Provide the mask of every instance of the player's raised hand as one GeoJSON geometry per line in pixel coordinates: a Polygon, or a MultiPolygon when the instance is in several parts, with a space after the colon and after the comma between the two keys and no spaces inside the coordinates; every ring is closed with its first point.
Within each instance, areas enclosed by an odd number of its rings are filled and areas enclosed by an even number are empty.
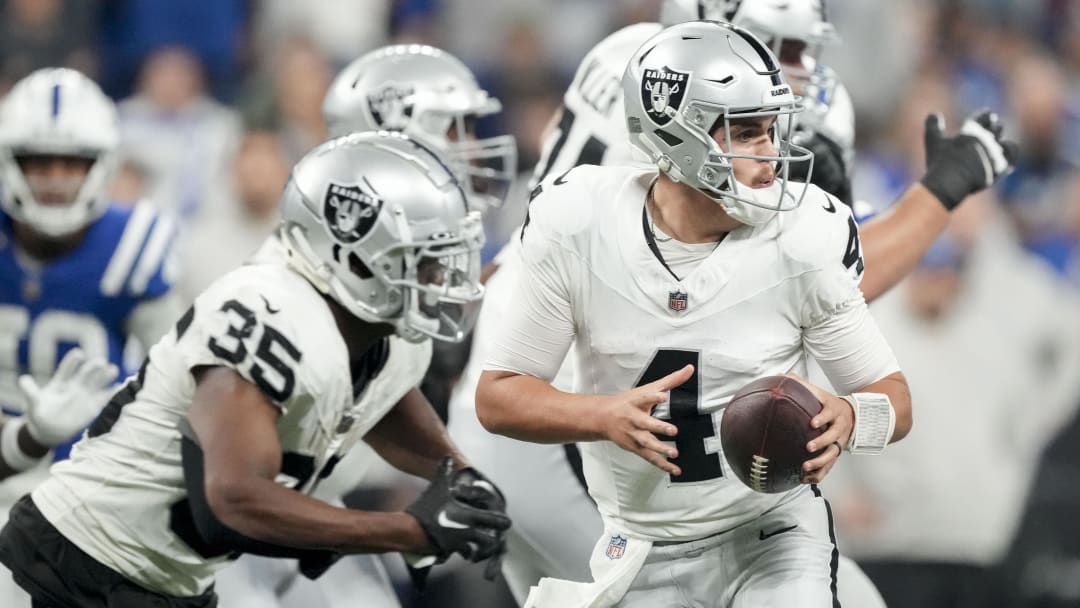
{"type": "Polygon", "coordinates": [[[81,349],[73,348],[65,354],[53,375],[43,386],[39,386],[32,376],[24,375],[19,378],[19,386],[27,400],[27,427],[31,435],[37,442],[46,447],[53,447],[69,439],[90,424],[105,405],[112,394],[112,384],[119,372],[118,368],[104,359],[96,357],[87,357],[81,349]]]}
{"type": "Polygon", "coordinates": [[[920,182],[935,195],[947,209],[951,210],[958,205],[968,196],[991,186],[997,179],[1011,171],[1018,154],[1018,147],[1016,143],[1003,138],[1003,129],[997,114],[985,108],[966,117],[959,133],[950,136],[944,134],[944,118],[939,114],[927,115],[924,134],[927,172],[920,182]]]}
{"type": "Polygon", "coordinates": [[[670,401],[670,391],[688,381],[694,373],[694,365],[688,365],[655,381],[611,397],[607,400],[606,423],[603,428],[605,437],[623,449],[636,454],[657,468],[676,476],[681,474],[681,469],[667,459],[677,457],[677,450],[660,439],[656,435],[672,437],[677,434],[677,428],[669,422],[653,417],[653,407],[670,401]]]}
{"type": "Polygon", "coordinates": [[[822,410],[810,422],[812,429],[824,429],[821,435],[807,443],[806,448],[810,455],[826,447],[822,454],[803,463],[803,483],[820,483],[835,464],[842,451],[842,446],[846,445],[854,425],[854,413],[850,404],[845,400],[793,374],[787,375],[798,381],[810,390],[822,405],[822,410]]]}

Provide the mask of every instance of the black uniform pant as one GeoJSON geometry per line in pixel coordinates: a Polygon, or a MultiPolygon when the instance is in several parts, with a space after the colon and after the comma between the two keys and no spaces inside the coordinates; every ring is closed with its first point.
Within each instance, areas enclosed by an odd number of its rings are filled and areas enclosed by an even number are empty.
{"type": "Polygon", "coordinates": [[[15,581],[32,596],[32,608],[216,608],[218,599],[212,588],[198,597],[173,597],[157,593],[143,588],[92,558],[67,539],[45,518],[28,495],[20,499],[11,511],[8,523],[0,532],[0,561],[11,570],[15,581]]]}

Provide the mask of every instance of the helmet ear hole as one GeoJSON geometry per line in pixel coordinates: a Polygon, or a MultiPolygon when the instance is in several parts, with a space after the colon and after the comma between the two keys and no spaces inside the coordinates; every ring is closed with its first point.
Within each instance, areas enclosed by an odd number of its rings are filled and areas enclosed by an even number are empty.
{"type": "Polygon", "coordinates": [[[354,252],[350,252],[347,259],[348,259],[349,267],[350,271],[361,279],[369,279],[373,277],[373,274],[369,268],[354,252]]]}

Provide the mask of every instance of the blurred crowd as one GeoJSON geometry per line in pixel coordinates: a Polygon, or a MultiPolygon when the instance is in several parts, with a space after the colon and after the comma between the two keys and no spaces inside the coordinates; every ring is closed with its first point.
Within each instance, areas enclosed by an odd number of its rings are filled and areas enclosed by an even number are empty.
{"type": "MultiPolygon", "coordinates": [[[[1073,416],[1080,399],[1080,307],[1074,294],[1080,276],[1080,1],[1060,0],[828,0],[829,15],[844,42],[822,56],[851,91],[858,119],[854,197],[880,211],[923,173],[922,123],[928,111],[941,112],[952,127],[969,111],[986,105],[999,113],[1022,151],[1016,169],[999,188],[968,202],[913,276],[873,309],[913,385],[916,423],[912,437],[877,460],[847,458],[825,488],[834,497],[844,552],[858,559],[894,606],[1080,606],[1080,494],[1080,427],[1073,416]]],[[[541,135],[580,59],[593,44],[625,24],[656,20],[660,0],[175,0],[0,0],[0,94],[35,68],[64,65],[89,73],[119,102],[124,162],[111,191],[116,201],[131,203],[146,197],[181,223],[179,292],[189,299],[245,258],[275,226],[278,196],[296,159],[326,138],[319,106],[336,71],[368,50],[392,42],[423,42],[444,48],[464,60],[505,107],[481,133],[513,132],[519,144],[520,195],[488,218],[488,254],[493,256],[524,216],[524,181],[538,158],[541,135]]],[[[488,588],[452,576],[432,584],[439,593],[471,598],[461,605],[500,606],[488,588]]],[[[401,502],[399,481],[391,476],[356,500],[401,502]]],[[[428,596],[410,605],[441,605],[428,596]]]]}

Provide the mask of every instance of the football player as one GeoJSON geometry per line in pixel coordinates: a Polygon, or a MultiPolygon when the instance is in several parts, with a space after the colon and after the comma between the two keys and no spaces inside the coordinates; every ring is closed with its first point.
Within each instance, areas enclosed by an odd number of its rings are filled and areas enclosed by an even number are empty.
{"type": "MultiPolygon", "coordinates": [[[[516,524],[508,535],[508,552],[502,570],[519,603],[523,601],[530,585],[543,575],[570,579],[584,571],[600,521],[595,508],[573,473],[579,458],[573,446],[527,444],[487,434],[475,419],[474,391],[497,328],[492,327],[509,311],[518,270],[518,243],[515,238],[496,259],[500,269],[488,280],[484,306],[474,334],[472,355],[451,400],[450,432],[461,448],[488,471],[514,499],[509,505],[516,524]],[[546,531],[573,521],[572,533],[552,535],[546,531]],[[514,468],[500,466],[512,461],[514,468]]],[[[866,268],[861,285],[869,301],[899,281],[943,229],[953,208],[968,194],[981,190],[1007,171],[1013,143],[1001,141],[1001,127],[995,116],[982,112],[966,122],[960,136],[943,137],[940,123],[932,117],[927,126],[927,156],[932,175],[914,185],[891,210],[860,227],[866,268]]],[[[622,107],[621,74],[634,50],[663,27],[655,23],[640,23],[619,30],[594,47],[583,60],[565,97],[556,127],[544,143],[544,153],[534,179],[562,174],[578,164],[630,165],[635,162],[622,107]]],[[[809,101],[819,122],[797,119],[800,139],[815,151],[813,181],[832,194],[841,196],[847,186],[846,168],[838,161],[851,156],[853,119],[842,85],[816,60],[815,46],[834,39],[820,4],[814,0],[794,0],[786,4],[801,21],[782,20],[786,28],[763,37],[781,41],[792,35],[811,52],[797,65],[780,64],[783,72],[810,90],[834,91],[809,101]],[[819,141],[806,139],[807,124],[817,125],[843,143],[843,153],[826,158],[819,141]],[[809,65],[825,77],[806,78],[798,68],[809,65]]],[[[760,30],[769,24],[760,13],[778,9],[757,6],[767,3],[667,0],[662,17],[673,22],[699,18],[746,20],[760,30]]],[[[852,602],[868,606],[876,592],[854,564],[841,555],[841,599],[851,595],[852,602]],[[851,585],[856,578],[866,584],[851,585]]],[[[569,389],[568,370],[562,370],[563,386],[569,389]]],[[[795,163],[791,173],[805,171],[804,163],[795,163]]]]}
{"type": "Polygon", "coordinates": [[[877,453],[911,429],[911,403],[906,381],[868,311],[859,286],[863,266],[858,230],[847,207],[817,187],[788,181],[791,164],[811,161],[812,153],[789,142],[793,116],[802,109],[768,47],[746,30],[716,21],[677,24],[650,39],[632,56],[623,77],[624,107],[632,144],[655,164],[645,168],[576,168],[538,187],[522,236],[522,269],[515,300],[477,387],[477,415],[487,430],[540,443],[581,441],[585,474],[605,527],[591,559],[592,584],[546,579],[530,594],[525,606],[645,606],[691,602],[706,606],[835,605],[837,550],[828,506],[814,485],[828,473],[842,450],[877,453]],[[811,424],[826,431],[806,447],[825,451],[804,463],[804,486],[779,495],[757,494],[731,478],[720,453],[717,425],[729,396],[750,381],[769,374],[806,374],[807,355],[816,358],[842,396],[811,386],[824,408],[811,424]],[[550,383],[572,343],[575,347],[574,394],[557,390],[550,383]]]}
{"type": "Polygon", "coordinates": [[[460,340],[470,328],[483,291],[478,278],[483,231],[455,177],[431,151],[402,135],[373,133],[332,140],[309,153],[296,167],[282,197],[281,247],[267,247],[257,259],[214,282],[151,350],[139,373],[126,380],[67,460],[54,466],[51,478],[18,503],[0,537],[0,557],[39,606],[214,606],[213,574],[240,553],[299,558],[305,572],[317,574],[341,554],[395,551],[428,557],[417,565],[457,553],[476,562],[498,554],[508,522],[499,490],[463,462],[431,408],[416,391],[410,363],[427,348],[427,339],[460,340]],[[361,437],[398,469],[432,480],[420,497],[402,512],[376,513],[337,508],[307,496],[361,437]]]}
{"type": "MultiPolygon", "coordinates": [[[[411,44],[383,46],[356,59],[338,74],[324,98],[323,113],[330,138],[357,132],[383,130],[401,132],[418,139],[437,152],[458,177],[472,208],[483,213],[502,204],[516,173],[516,143],[511,135],[477,139],[475,131],[477,119],[499,112],[502,104],[479,86],[470,69],[453,55],[431,46],[411,44]]],[[[247,555],[219,577],[221,596],[230,605],[270,606],[280,603],[283,589],[295,600],[281,605],[303,604],[307,608],[322,606],[351,606],[361,594],[371,607],[395,607],[399,604],[381,564],[372,556],[356,556],[331,568],[317,581],[318,588],[295,576],[295,570],[275,561],[247,555]]],[[[412,363],[418,379],[429,369],[430,356],[412,363]]],[[[431,344],[431,349],[461,349],[461,344],[441,342],[431,344]]],[[[362,475],[354,474],[350,480],[338,479],[338,486],[356,486],[362,475]]],[[[446,372],[455,379],[467,360],[462,356],[459,366],[446,372]]],[[[322,495],[330,501],[338,497],[322,495]]]]}
{"type": "Polygon", "coordinates": [[[375,130],[398,131],[421,140],[438,152],[457,175],[474,209],[483,212],[501,205],[516,175],[516,142],[511,134],[478,139],[475,129],[477,120],[501,111],[501,102],[481,88],[467,66],[451,54],[429,45],[389,45],[370,52],[352,62],[336,77],[325,97],[323,111],[329,136],[337,137],[356,132],[375,130]]]}
{"type": "Polygon", "coordinates": [[[135,337],[146,349],[165,333],[183,309],[170,293],[169,253],[174,237],[174,222],[156,214],[149,202],[140,202],[131,208],[110,205],[104,193],[116,164],[117,122],[114,105],[92,81],[74,69],[40,69],[17,83],[0,105],[0,405],[7,414],[26,414],[6,419],[0,432],[0,478],[28,469],[53,448],[57,459],[65,458],[72,442],[104,405],[121,364],[127,337],[135,337]]]}

